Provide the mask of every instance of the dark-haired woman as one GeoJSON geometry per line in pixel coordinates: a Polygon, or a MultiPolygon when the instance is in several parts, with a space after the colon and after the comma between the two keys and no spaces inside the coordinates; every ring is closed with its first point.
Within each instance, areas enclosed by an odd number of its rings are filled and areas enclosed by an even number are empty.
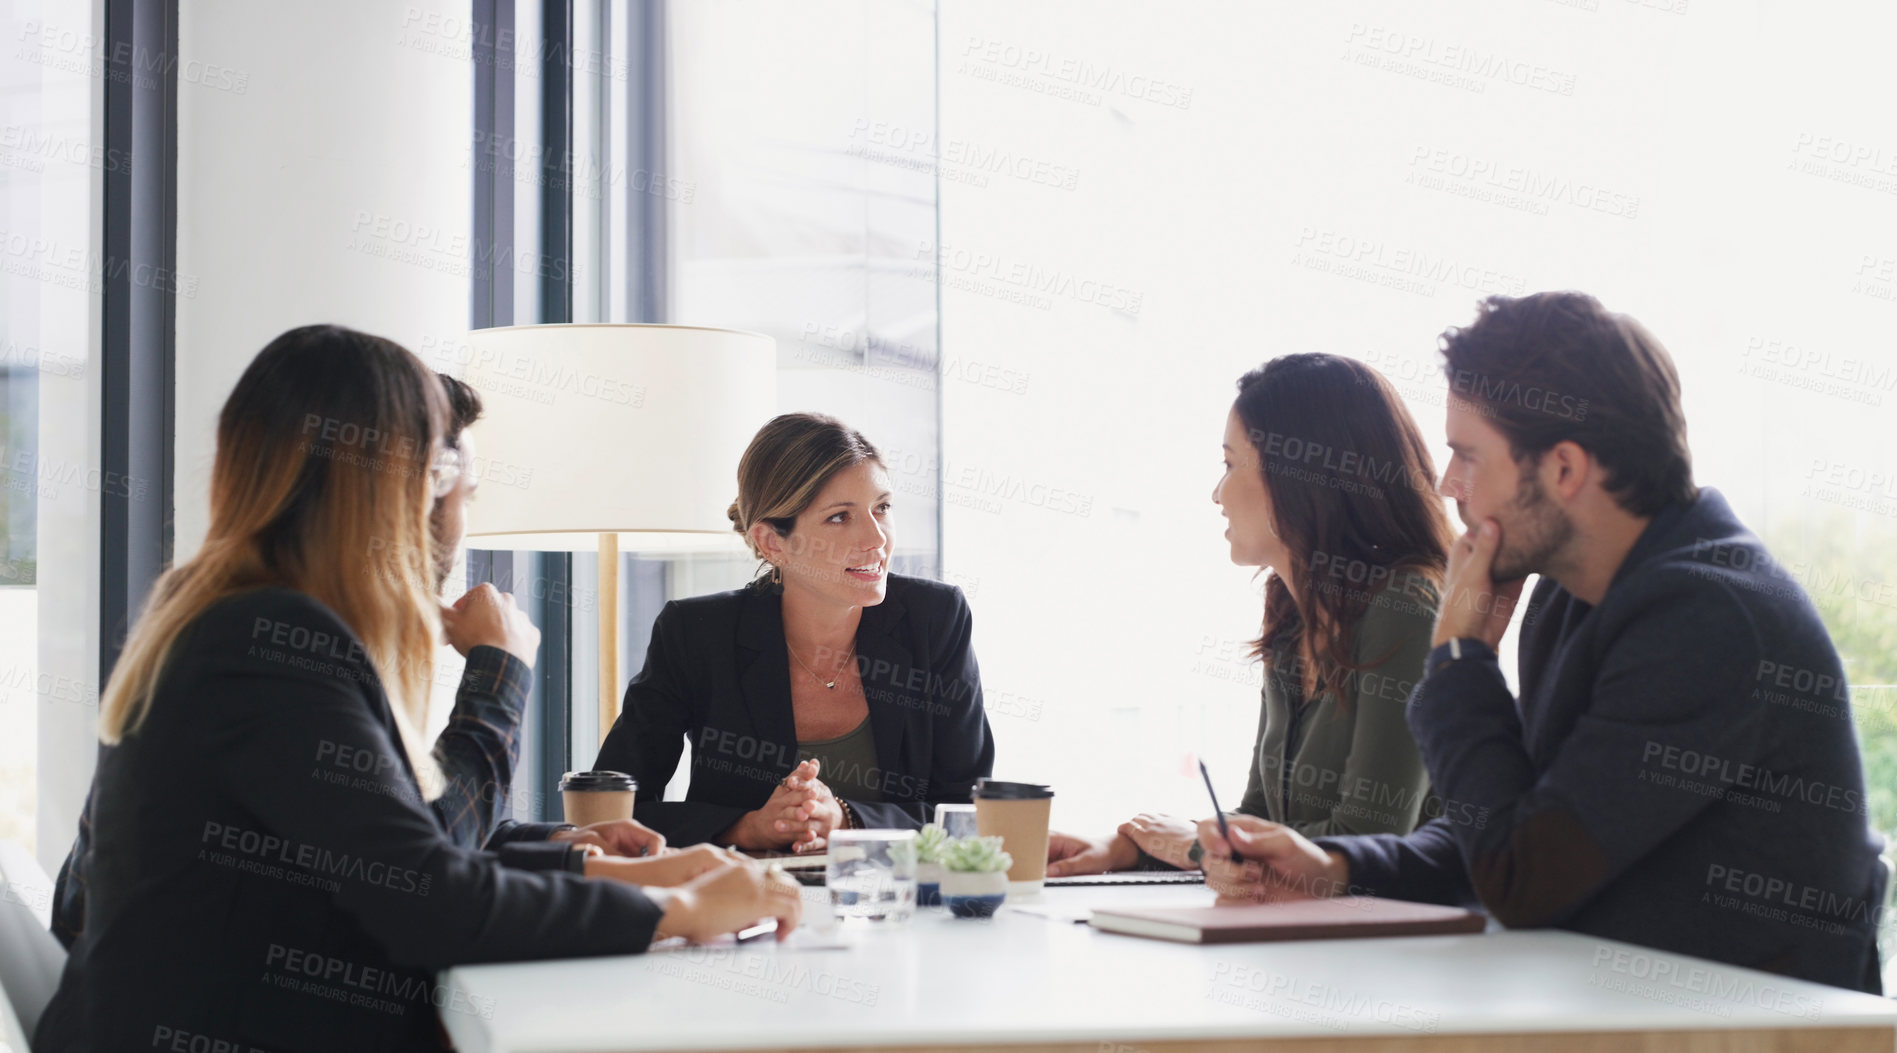
{"type": "Polygon", "coordinates": [[[654,623],[645,667],[628,685],[621,714],[602,746],[595,767],[632,773],[641,786],[657,790],[670,783],[686,741],[692,745],[691,782],[683,801],[642,800],[635,816],[676,844],[715,843],[755,851],[816,849],[836,827],[919,827],[939,802],[968,802],[976,780],[991,774],[994,752],[971,642],[972,614],[958,587],[888,572],[893,546],[891,484],[880,454],[860,433],[827,416],[799,413],[777,416],[756,434],[738,465],[739,494],[727,515],[769,571],[741,590],[667,602],[654,623]]]}
{"type": "MultiPolygon", "coordinates": [[[[1224,473],[1211,495],[1229,522],[1226,534],[1233,563],[1270,569],[1262,633],[1254,648],[1264,667],[1260,726],[1240,812],[1287,825],[1307,835],[1411,831],[1428,797],[1428,777],[1403,715],[1407,696],[1423,672],[1452,535],[1435,483],[1433,464],[1419,430],[1385,378],[1359,361],[1323,354],[1295,354],[1274,359],[1242,377],[1223,432],[1224,473]]],[[[1188,868],[1198,863],[1194,824],[1171,816],[1141,812],[1109,837],[1088,838],[1057,834],[1050,840],[1050,876],[1163,864],[1188,868]]]]}
{"type": "Polygon", "coordinates": [[[468,651],[469,671],[518,711],[539,635],[518,609],[487,588],[481,607],[444,616],[435,601],[430,508],[457,487],[464,465],[443,443],[451,411],[439,378],[398,344],[339,327],[311,326],[280,335],[246,369],[219,415],[208,534],[196,556],[159,578],[101,699],[99,760],[92,798],[84,925],[33,1042],[36,1050],[133,1049],[157,1044],[282,1050],[439,1049],[435,971],[461,963],[640,952],[657,936],[709,937],[773,915],[785,932],[801,913],[795,883],[730,860],[669,890],[501,865],[497,856],[455,843],[428,802],[441,793],[441,769],[417,732],[425,723],[434,652],[446,618],[468,651]]]}

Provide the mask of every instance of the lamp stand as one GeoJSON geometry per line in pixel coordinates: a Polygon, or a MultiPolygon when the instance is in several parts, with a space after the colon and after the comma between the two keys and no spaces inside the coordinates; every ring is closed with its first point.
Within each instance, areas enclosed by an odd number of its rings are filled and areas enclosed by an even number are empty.
{"type": "Polygon", "coordinates": [[[599,741],[603,744],[616,721],[619,711],[618,613],[620,608],[618,594],[620,561],[617,533],[603,532],[598,535],[597,586],[599,646],[599,690],[598,697],[599,741]]]}

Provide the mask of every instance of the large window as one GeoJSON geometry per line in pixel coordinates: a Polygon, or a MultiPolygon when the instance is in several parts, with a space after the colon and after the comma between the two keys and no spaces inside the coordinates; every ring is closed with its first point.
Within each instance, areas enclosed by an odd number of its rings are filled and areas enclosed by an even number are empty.
{"type": "MultiPolygon", "coordinates": [[[[914,246],[935,234],[935,179],[927,166],[882,163],[859,150],[870,113],[921,131],[934,125],[935,12],[930,4],[844,0],[792,8],[750,0],[671,4],[655,0],[480,0],[472,30],[476,126],[469,162],[475,178],[474,326],[563,321],[670,322],[760,330],[778,340],[778,409],[832,412],[863,431],[900,465],[895,571],[929,576],[938,573],[936,303],[933,280],[916,271],[914,246]],[[854,62],[808,62],[817,49],[858,56],[854,62]]],[[[527,604],[544,637],[514,791],[514,813],[526,819],[555,816],[560,772],[590,766],[599,746],[597,553],[494,552],[477,548],[469,553],[469,581],[492,580],[527,604]]],[[[651,623],[665,600],[740,587],[756,567],[736,546],[722,555],[621,551],[619,691],[643,663],[651,623]]],[[[432,348],[437,368],[459,372],[466,347],[432,348]]],[[[458,668],[437,677],[445,697],[458,668]]],[[[505,412],[505,397],[489,399],[490,412],[505,412]]]]}
{"type": "Polygon", "coordinates": [[[937,576],[937,301],[933,278],[918,269],[916,247],[936,236],[936,180],[926,156],[888,153],[873,144],[893,134],[920,144],[934,139],[936,25],[933,4],[908,0],[834,0],[789,6],[757,0],[672,5],[677,165],[692,198],[677,208],[677,320],[739,326],[767,332],[779,343],[779,408],[832,413],[865,433],[884,453],[894,476],[895,572],[937,576]]]}
{"type": "Polygon", "coordinates": [[[138,487],[138,499],[157,501],[155,479],[110,479],[98,470],[100,416],[93,325],[100,283],[111,271],[111,260],[101,260],[92,194],[100,178],[130,171],[131,154],[107,147],[94,136],[93,108],[103,87],[93,69],[101,61],[92,5],[61,0],[32,0],[11,5],[0,26],[5,58],[0,61],[0,839],[16,841],[56,865],[69,841],[76,800],[42,822],[45,781],[82,782],[85,772],[56,771],[39,763],[39,756],[83,757],[95,723],[99,664],[99,506],[138,487]]]}
{"type": "MultiPolygon", "coordinates": [[[[515,21],[510,159],[516,246],[545,243],[548,217],[570,217],[570,313],[550,313],[544,286],[513,286],[508,319],[641,320],[744,326],[778,338],[780,408],[837,412],[882,445],[897,476],[899,569],[957,582],[971,598],[1000,775],[1055,783],[1058,825],[1099,831],[1144,808],[1198,815],[1206,806],[1193,761],[1207,759],[1228,800],[1237,800],[1257,730],[1259,669],[1245,654],[1260,625],[1261,579],[1228,563],[1211,497],[1222,421],[1238,375],[1277,353],[1319,349],[1361,357],[1391,377],[1428,435],[1440,437],[1442,400],[1434,337],[1490,293],[1578,286],[1644,319],[1682,368],[1699,480],[1722,490],[1806,583],[1848,662],[1878,827],[1897,830],[1897,544],[1884,422],[1897,368],[1887,332],[1896,300],[1897,208],[1876,87],[1826,48],[1876,38],[1803,13],[1738,23],[1684,4],[1551,4],[1427,14],[1394,9],[1144,8],[1103,19],[1086,6],[829,1],[789,9],[755,0],[571,5],[566,52],[546,43],[547,3],[503,3],[515,21]],[[1769,78],[1734,56],[1772,53],[1769,78]],[[556,87],[546,55],[570,55],[556,87]],[[544,121],[565,112],[564,140],[544,121]],[[549,211],[550,185],[570,195],[549,211]]],[[[557,559],[515,553],[514,582],[570,597],[560,742],[534,749],[537,785],[595,751],[590,553],[557,559]]],[[[642,662],[646,628],[664,599],[737,586],[753,569],[745,558],[673,558],[624,555],[622,683],[642,662]]]]}
{"type": "Polygon", "coordinates": [[[1140,809],[1202,815],[1208,806],[1192,760],[1205,758],[1229,807],[1243,787],[1259,714],[1257,668],[1243,653],[1260,626],[1260,583],[1229,563],[1212,500],[1223,420],[1240,373],[1282,352],[1325,351],[1361,357],[1395,380],[1426,434],[1441,443],[1443,387],[1434,338],[1488,293],[1578,287],[1641,319],[1667,344],[1682,373],[1698,481],[1722,490],[1809,590],[1846,661],[1877,827],[1897,828],[1897,488],[1890,423],[1897,396],[1897,148],[1878,75],[1890,19],[1792,6],[1604,1],[1597,3],[1130,6],[1106,15],[1089,3],[955,3],[942,8],[941,137],[919,153],[942,164],[943,352],[944,567],[968,584],[1004,774],[1055,783],[1057,825],[1103,832],[1140,809]]]}

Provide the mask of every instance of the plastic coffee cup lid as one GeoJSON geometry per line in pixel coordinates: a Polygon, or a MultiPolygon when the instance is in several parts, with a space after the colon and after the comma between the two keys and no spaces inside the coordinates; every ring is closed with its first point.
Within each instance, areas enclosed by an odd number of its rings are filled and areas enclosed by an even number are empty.
{"type": "Polygon", "coordinates": [[[608,791],[637,791],[637,781],[627,773],[611,771],[566,772],[560,784],[560,790],[567,791],[597,792],[608,791]]]}
{"type": "Polygon", "coordinates": [[[1012,782],[983,778],[978,780],[973,796],[979,799],[998,800],[1027,800],[1052,798],[1055,794],[1049,785],[1018,782],[1012,782]]]}

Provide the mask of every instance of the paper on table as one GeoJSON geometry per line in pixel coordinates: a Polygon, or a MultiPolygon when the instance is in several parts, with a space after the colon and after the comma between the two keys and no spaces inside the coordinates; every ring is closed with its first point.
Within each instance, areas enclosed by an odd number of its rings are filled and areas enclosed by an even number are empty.
{"type": "Polygon", "coordinates": [[[776,864],[787,869],[822,869],[826,867],[830,856],[826,853],[809,853],[743,852],[748,858],[769,864],[776,864]]]}
{"type": "Polygon", "coordinates": [[[777,940],[774,934],[766,935],[740,943],[734,934],[728,934],[694,945],[680,936],[652,944],[647,953],[668,953],[689,950],[716,949],[773,952],[784,951],[806,951],[844,949],[848,946],[841,938],[839,927],[833,925],[823,927],[801,926],[782,941],[777,940]]]}
{"type": "Polygon", "coordinates": [[[1085,923],[1091,921],[1092,909],[1081,907],[1057,907],[1041,902],[1020,905],[1004,903],[1001,909],[1041,917],[1051,921],[1074,923],[1085,923]]]}

